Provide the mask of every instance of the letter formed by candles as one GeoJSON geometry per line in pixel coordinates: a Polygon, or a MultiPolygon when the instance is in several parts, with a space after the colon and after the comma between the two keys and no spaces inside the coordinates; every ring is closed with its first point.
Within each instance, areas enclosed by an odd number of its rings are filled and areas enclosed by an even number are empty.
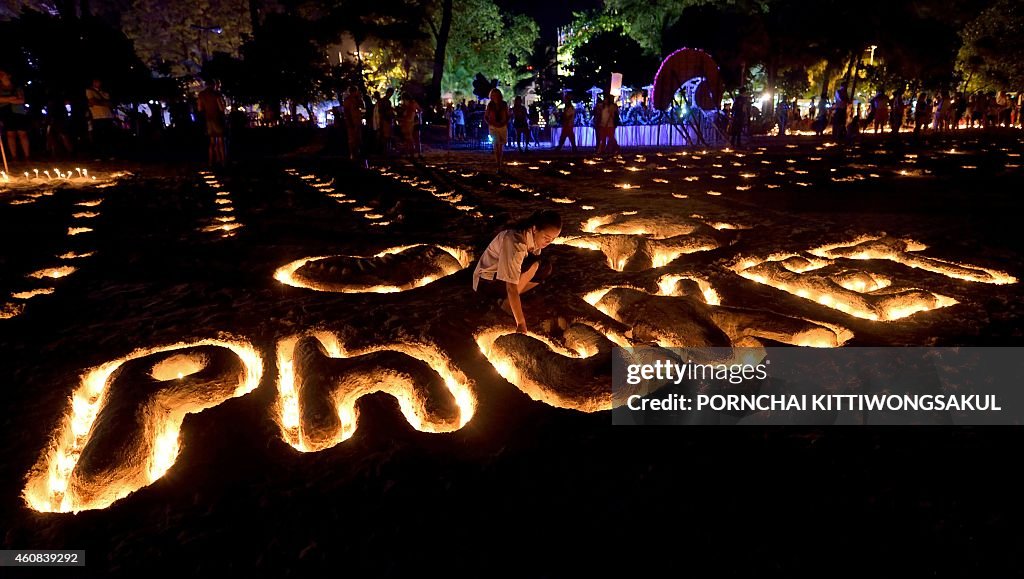
{"type": "Polygon", "coordinates": [[[174,463],[180,450],[179,431],[186,414],[197,413],[254,390],[262,377],[262,360],[247,342],[204,340],[136,351],[126,356],[87,371],[73,394],[71,408],[49,446],[31,473],[24,494],[29,505],[40,511],[77,512],[82,510],[103,508],[160,478],[174,463]]]}
{"type": "Polygon", "coordinates": [[[458,430],[471,419],[476,404],[471,383],[438,348],[428,344],[409,342],[398,342],[350,351],[331,332],[316,332],[310,334],[293,336],[278,343],[277,354],[279,374],[276,416],[286,441],[299,451],[316,451],[334,446],[353,436],[358,422],[357,400],[363,396],[379,392],[391,395],[398,401],[402,414],[415,429],[424,432],[448,432],[458,430]]]}

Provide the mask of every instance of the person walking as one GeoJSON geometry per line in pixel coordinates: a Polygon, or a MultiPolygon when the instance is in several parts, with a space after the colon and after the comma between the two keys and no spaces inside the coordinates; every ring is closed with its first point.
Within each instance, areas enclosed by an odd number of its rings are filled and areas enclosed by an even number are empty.
{"type": "Polygon", "coordinates": [[[488,125],[489,131],[492,141],[494,154],[498,173],[502,172],[503,164],[503,151],[508,138],[508,127],[510,119],[509,105],[503,100],[503,95],[499,89],[493,87],[489,94],[489,101],[485,110],[485,120],[488,125]]]}
{"type": "Polygon", "coordinates": [[[561,131],[558,144],[554,149],[560,151],[568,138],[574,153],[577,151],[576,137],[574,132],[576,111],[570,97],[570,93],[565,93],[563,97],[564,106],[561,115],[561,131]]]}
{"type": "Polygon", "coordinates": [[[524,104],[521,96],[515,96],[511,113],[512,115],[512,122],[515,135],[514,139],[518,150],[522,152],[524,143],[527,151],[529,149],[530,141],[530,128],[528,111],[524,104]]]}

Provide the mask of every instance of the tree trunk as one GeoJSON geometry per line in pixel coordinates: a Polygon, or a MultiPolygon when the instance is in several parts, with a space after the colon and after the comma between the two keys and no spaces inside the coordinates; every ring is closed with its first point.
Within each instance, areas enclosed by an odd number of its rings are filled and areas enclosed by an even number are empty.
{"type": "Polygon", "coordinates": [[[434,56],[433,71],[428,98],[431,103],[438,103],[441,99],[441,88],[444,69],[446,48],[452,22],[453,4],[453,0],[442,0],[442,15],[441,24],[437,36],[437,43],[434,56]]]}
{"type": "Polygon", "coordinates": [[[358,87],[360,91],[364,96],[368,96],[364,75],[364,63],[361,56],[361,50],[360,48],[362,41],[361,39],[355,39],[356,45],[357,67],[357,77],[358,87]]]}
{"type": "Polygon", "coordinates": [[[832,68],[831,62],[827,63],[823,72],[821,92],[820,97],[822,107],[827,100],[829,95],[830,79],[832,68]]]}
{"type": "Polygon", "coordinates": [[[254,39],[260,26],[258,0],[248,0],[248,5],[251,22],[252,35],[254,39]]]}
{"type": "Polygon", "coordinates": [[[859,60],[857,58],[858,54],[854,51],[849,58],[847,64],[843,78],[845,83],[849,86],[849,85],[854,68],[854,64],[859,60]]]}
{"type": "Polygon", "coordinates": [[[848,84],[849,94],[851,101],[856,100],[855,93],[856,95],[856,87],[859,76],[859,72],[862,62],[862,58],[857,58],[853,71],[852,76],[848,84]]]}
{"type": "Polygon", "coordinates": [[[774,118],[774,105],[776,96],[777,67],[774,58],[770,58],[767,64],[766,71],[766,90],[770,96],[763,112],[765,118],[774,118]]]}

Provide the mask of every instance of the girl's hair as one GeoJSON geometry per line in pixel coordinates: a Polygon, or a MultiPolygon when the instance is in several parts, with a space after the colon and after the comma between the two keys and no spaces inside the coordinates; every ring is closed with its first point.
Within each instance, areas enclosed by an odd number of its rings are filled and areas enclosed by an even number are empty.
{"type": "Polygon", "coordinates": [[[496,88],[493,88],[489,91],[488,98],[492,99],[499,98],[503,98],[503,96],[500,90],[496,88]]]}
{"type": "Polygon", "coordinates": [[[550,228],[561,229],[562,225],[562,221],[560,216],[556,211],[550,210],[538,210],[526,218],[513,223],[509,228],[523,233],[532,227],[536,227],[539,230],[550,228]]]}

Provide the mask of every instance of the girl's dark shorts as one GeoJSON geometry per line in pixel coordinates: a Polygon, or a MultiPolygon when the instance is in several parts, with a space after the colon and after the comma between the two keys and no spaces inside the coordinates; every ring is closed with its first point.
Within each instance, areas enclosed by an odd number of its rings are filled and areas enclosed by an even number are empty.
{"type": "MultiPolygon", "coordinates": [[[[494,279],[490,280],[481,278],[478,282],[477,293],[479,297],[486,300],[506,298],[507,294],[506,285],[504,281],[494,279]]],[[[539,262],[538,270],[532,279],[532,282],[540,284],[552,273],[552,265],[549,261],[533,254],[527,254],[522,265],[522,270],[528,270],[535,262],[539,262]]]]}

